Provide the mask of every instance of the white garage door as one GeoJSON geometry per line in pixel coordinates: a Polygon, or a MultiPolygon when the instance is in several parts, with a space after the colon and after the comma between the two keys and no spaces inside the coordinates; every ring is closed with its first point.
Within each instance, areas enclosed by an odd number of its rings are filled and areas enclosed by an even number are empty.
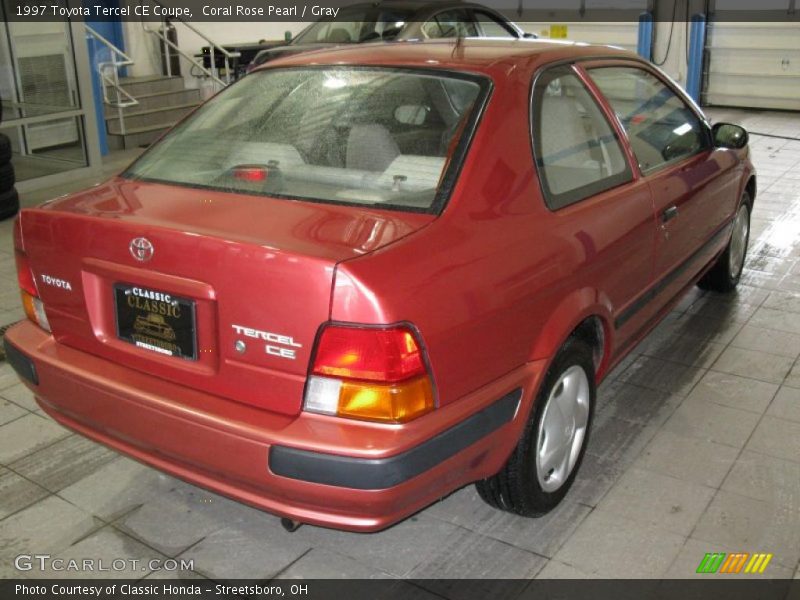
{"type": "Polygon", "coordinates": [[[567,22],[560,24],[549,23],[517,22],[524,31],[534,33],[544,38],[550,37],[552,32],[556,35],[564,35],[567,40],[621,47],[635,52],[637,47],[638,33],[638,22],[567,22]],[[566,26],[566,30],[558,28],[566,26]]]}
{"type": "Polygon", "coordinates": [[[708,59],[705,77],[704,103],[710,105],[777,109],[800,110],[800,23],[712,22],[707,32],[706,47],[708,59]]]}

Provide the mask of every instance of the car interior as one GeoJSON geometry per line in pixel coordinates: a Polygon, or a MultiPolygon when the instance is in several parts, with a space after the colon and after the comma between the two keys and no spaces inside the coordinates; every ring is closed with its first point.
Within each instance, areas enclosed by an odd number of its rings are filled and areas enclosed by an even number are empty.
{"type": "Polygon", "coordinates": [[[590,69],[590,74],[612,106],[626,131],[630,140],[632,148],[643,171],[649,170],[676,159],[692,155],[708,144],[696,115],[665,85],[654,76],[638,68],[609,68],[590,69]]]}
{"type": "Polygon", "coordinates": [[[574,74],[554,70],[554,74],[545,74],[545,80],[538,82],[534,103],[535,138],[537,149],[537,160],[550,193],[556,195],[575,190],[624,172],[626,168],[624,156],[614,133],[594,101],[574,74]]]}

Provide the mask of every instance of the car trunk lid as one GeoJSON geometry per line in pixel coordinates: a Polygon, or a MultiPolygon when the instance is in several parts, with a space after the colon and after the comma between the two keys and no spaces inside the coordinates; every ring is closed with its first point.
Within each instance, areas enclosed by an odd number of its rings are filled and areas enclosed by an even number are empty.
{"type": "Polygon", "coordinates": [[[328,319],[332,281],[336,263],[379,249],[427,224],[433,216],[219,192],[121,179],[51,202],[38,209],[23,211],[22,238],[54,335],[59,342],[181,384],[282,413],[295,414],[299,411],[312,347],[319,326],[328,319]]]}

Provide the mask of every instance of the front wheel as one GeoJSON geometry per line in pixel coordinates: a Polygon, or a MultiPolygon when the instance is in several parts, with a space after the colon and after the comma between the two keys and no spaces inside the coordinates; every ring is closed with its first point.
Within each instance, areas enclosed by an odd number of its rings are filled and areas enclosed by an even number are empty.
{"type": "Polygon", "coordinates": [[[576,337],[572,337],[562,347],[547,374],[535,402],[531,417],[516,448],[500,472],[487,479],[477,482],[476,487],[481,498],[493,507],[524,516],[533,517],[543,515],[555,507],[566,494],[576,475],[586,447],[596,395],[592,351],[588,344],[576,337]]]}
{"type": "Polygon", "coordinates": [[[726,293],[735,289],[741,277],[746,256],[750,230],[750,196],[745,192],[733,222],[731,237],[728,245],[712,267],[698,282],[698,286],[703,289],[726,293]]]}

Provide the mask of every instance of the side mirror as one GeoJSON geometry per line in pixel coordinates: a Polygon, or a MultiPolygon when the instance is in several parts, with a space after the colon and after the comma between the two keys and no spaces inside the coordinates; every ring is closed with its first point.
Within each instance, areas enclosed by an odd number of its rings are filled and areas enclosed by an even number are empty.
{"type": "Polygon", "coordinates": [[[430,108],[423,105],[402,105],[397,107],[394,113],[394,118],[400,123],[405,125],[420,126],[426,121],[430,108]]]}
{"type": "Polygon", "coordinates": [[[712,136],[715,147],[735,149],[740,149],[744,147],[748,144],[749,137],[747,131],[742,127],[734,124],[726,123],[715,123],[712,128],[712,136]]]}
{"type": "Polygon", "coordinates": [[[286,42],[291,42],[293,38],[292,32],[290,30],[286,30],[284,33],[284,38],[286,42]]]}

